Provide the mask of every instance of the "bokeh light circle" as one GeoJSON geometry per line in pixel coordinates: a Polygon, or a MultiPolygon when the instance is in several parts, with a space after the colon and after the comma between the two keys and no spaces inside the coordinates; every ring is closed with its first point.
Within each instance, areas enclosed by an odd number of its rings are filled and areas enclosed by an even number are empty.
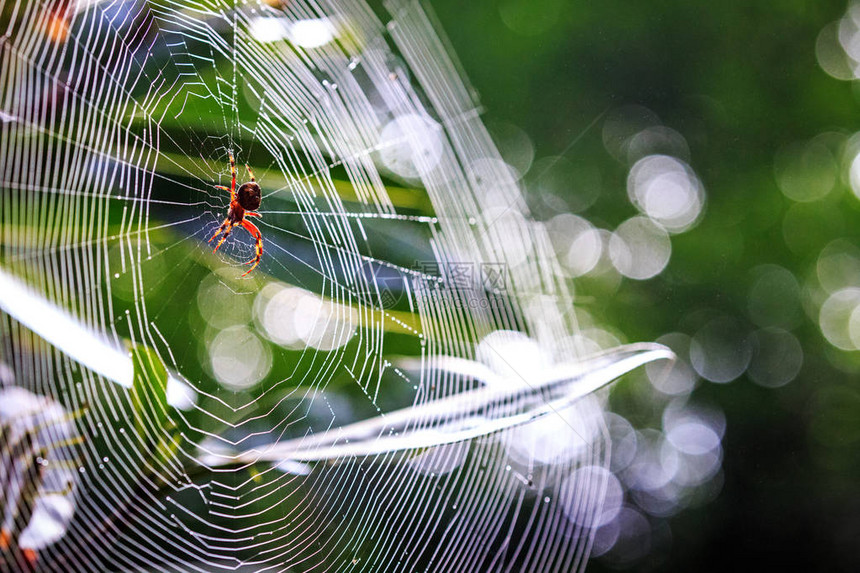
{"type": "Polygon", "coordinates": [[[270,349],[253,333],[246,326],[234,326],[223,330],[217,334],[209,344],[209,350],[212,370],[217,380],[224,386],[233,390],[243,390],[251,388],[261,381],[268,374],[272,364],[270,349]]]}
{"type": "Polygon", "coordinates": [[[649,155],[636,162],[631,169],[627,181],[627,192],[632,203],[644,214],[671,232],[680,232],[690,229],[698,220],[703,210],[705,194],[702,185],[690,167],[680,160],[666,155],[649,155]]]}
{"type": "Polygon", "coordinates": [[[434,170],[442,158],[443,148],[443,134],[441,126],[430,118],[415,114],[406,114],[393,118],[381,131],[379,145],[379,154],[382,164],[394,174],[409,179],[415,179],[434,170]]]}
{"type": "Polygon", "coordinates": [[[565,514],[571,522],[582,525],[592,522],[594,527],[599,527],[608,523],[615,519],[622,507],[624,500],[624,491],[617,477],[603,467],[591,465],[582,467],[576,470],[562,482],[560,503],[565,514]],[[582,512],[583,506],[596,508],[599,515],[593,522],[590,512],[582,512]]]}
{"type": "Polygon", "coordinates": [[[826,339],[834,346],[842,350],[851,351],[860,349],[860,336],[852,336],[852,329],[860,335],[860,326],[852,327],[853,323],[860,319],[855,312],[860,306],[860,288],[854,287],[849,287],[837,291],[829,296],[820,309],[819,318],[819,326],[826,339]]]}
{"type": "Polygon", "coordinates": [[[755,279],[748,295],[748,311],[753,322],[761,327],[776,326],[787,328],[796,326],[802,320],[801,289],[796,277],[789,270],[777,265],[768,264],[757,267],[751,271],[755,279]]]}
{"type": "Polygon", "coordinates": [[[656,342],[667,346],[675,352],[677,359],[671,365],[654,363],[646,365],[646,373],[651,384],[660,393],[671,396],[684,396],[690,394],[696,386],[699,379],[696,372],[689,363],[690,337],[682,333],[669,333],[658,338],[656,342]]]}
{"type": "Polygon", "coordinates": [[[609,244],[609,252],[613,266],[623,275],[631,279],[643,280],[651,278],[663,271],[669,261],[671,250],[671,243],[668,235],[665,230],[644,217],[633,217],[620,225],[612,235],[609,244]]]}
{"type": "Polygon", "coordinates": [[[795,201],[802,202],[816,201],[823,198],[833,189],[838,177],[838,165],[830,150],[822,143],[814,140],[810,142],[795,143],[784,147],[777,152],[774,163],[775,175],[780,189],[785,196],[795,201]]]}
{"type": "Polygon", "coordinates": [[[739,377],[746,369],[752,357],[752,351],[747,338],[747,334],[737,321],[728,317],[720,317],[711,321],[701,328],[693,337],[690,347],[690,355],[691,363],[699,375],[707,380],[717,383],[727,383],[739,377]]]}
{"type": "Polygon", "coordinates": [[[751,336],[753,355],[747,374],[758,384],[765,387],[774,388],[782,386],[792,381],[798,374],[802,366],[804,353],[799,341],[792,333],[775,327],[771,327],[754,332],[751,336]]]}

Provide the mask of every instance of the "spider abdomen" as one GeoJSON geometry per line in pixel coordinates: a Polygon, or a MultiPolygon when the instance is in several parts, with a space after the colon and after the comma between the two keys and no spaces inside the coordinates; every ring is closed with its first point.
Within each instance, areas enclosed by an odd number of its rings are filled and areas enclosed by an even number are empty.
{"type": "Polygon", "coordinates": [[[259,207],[262,199],[260,186],[255,182],[249,182],[241,185],[237,192],[237,201],[246,211],[256,211],[259,207]]]}

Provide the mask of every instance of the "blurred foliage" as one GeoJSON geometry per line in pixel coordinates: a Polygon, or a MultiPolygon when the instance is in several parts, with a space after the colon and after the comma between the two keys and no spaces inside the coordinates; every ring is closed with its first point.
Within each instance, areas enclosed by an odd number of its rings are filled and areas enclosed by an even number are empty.
{"type": "MultiPolygon", "coordinates": [[[[555,154],[596,168],[604,185],[597,202],[583,215],[596,225],[611,228],[636,212],[625,194],[627,167],[607,153],[601,138],[602,113],[630,103],[647,108],[688,141],[691,164],[707,189],[708,205],[699,227],[672,238],[672,257],[665,271],[654,280],[624,281],[614,293],[577,287],[588,310],[632,339],[653,339],[673,330],[693,335],[710,314],[728,315],[754,329],[749,300],[759,265],[775,263],[790,271],[804,290],[806,315],[792,330],[803,348],[804,362],[798,378],[778,389],[761,388],[746,375],[728,384],[702,384],[694,391],[693,399],[720,405],[727,417],[723,490],[711,504],[683,512],[671,521],[672,544],[634,565],[637,570],[703,571],[741,569],[773,570],[776,557],[798,569],[856,570],[860,560],[854,541],[860,533],[860,490],[858,352],[838,351],[823,338],[816,311],[806,299],[819,254],[828,243],[841,238],[857,246],[860,226],[860,203],[849,188],[845,140],[860,128],[858,89],[825,73],[816,61],[816,40],[822,28],[845,14],[845,1],[811,1],[719,3],[671,1],[638,3],[505,0],[469,3],[437,0],[433,5],[484,106],[487,120],[515,123],[532,136],[539,158],[555,154]],[[774,158],[785,148],[821,135],[830,134],[840,173],[835,188],[821,201],[800,204],[782,195],[775,176],[774,158]]],[[[635,392],[614,392],[615,405],[647,419],[648,404],[635,403],[635,392]]],[[[596,572],[612,564],[596,560],[588,569],[596,572]]],[[[562,197],[571,206],[576,197],[562,197]]]]}

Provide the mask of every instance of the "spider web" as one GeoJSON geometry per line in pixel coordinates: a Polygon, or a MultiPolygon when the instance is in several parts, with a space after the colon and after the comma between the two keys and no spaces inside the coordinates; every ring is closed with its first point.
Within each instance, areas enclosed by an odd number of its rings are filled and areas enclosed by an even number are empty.
{"type": "MultiPolygon", "coordinates": [[[[52,517],[31,543],[44,570],[455,571],[569,571],[584,568],[600,509],[609,455],[599,400],[588,393],[629,369],[663,355],[655,348],[633,348],[580,363],[572,302],[543,229],[531,223],[514,176],[506,169],[480,119],[480,107],[423,4],[404,0],[373,7],[349,0],[327,2],[19,1],[0,0],[2,242],[4,388],[21,387],[54,403],[49,423],[63,425],[64,436],[41,436],[38,411],[25,409],[1,422],[43,442],[43,453],[62,448],[67,488],[44,480],[32,505],[71,502],[74,516],[52,517]],[[229,153],[237,157],[239,185],[248,179],[247,163],[264,189],[258,224],[265,244],[261,265],[245,280],[243,262],[253,258],[253,240],[238,228],[214,255],[207,241],[227,214],[229,195],[213,186],[230,184],[229,153]],[[82,438],[71,455],[66,444],[70,420],[82,438]]],[[[6,519],[27,502],[0,501],[6,519]]],[[[24,524],[6,527],[24,550],[24,524]]]]}

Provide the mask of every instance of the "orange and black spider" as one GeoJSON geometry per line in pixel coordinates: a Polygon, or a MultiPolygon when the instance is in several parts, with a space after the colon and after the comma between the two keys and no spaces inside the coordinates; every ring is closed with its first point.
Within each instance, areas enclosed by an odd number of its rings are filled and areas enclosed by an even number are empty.
{"type": "Polygon", "coordinates": [[[245,165],[252,181],[242,184],[236,192],[236,168],[234,156],[230,152],[229,156],[232,179],[231,188],[218,185],[215,188],[230,192],[230,206],[226,218],[214,235],[209,240],[210,244],[220,233],[225,232],[212,252],[216,252],[221,245],[228,237],[234,227],[241,225],[255,238],[255,258],[245,263],[253,266],[241,276],[249,274],[260,262],[263,252],[262,236],[258,228],[244,217],[262,217],[262,215],[256,212],[260,205],[262,199],[260,186],[256,182],[254,175],[249,166],[245,165]]]}

